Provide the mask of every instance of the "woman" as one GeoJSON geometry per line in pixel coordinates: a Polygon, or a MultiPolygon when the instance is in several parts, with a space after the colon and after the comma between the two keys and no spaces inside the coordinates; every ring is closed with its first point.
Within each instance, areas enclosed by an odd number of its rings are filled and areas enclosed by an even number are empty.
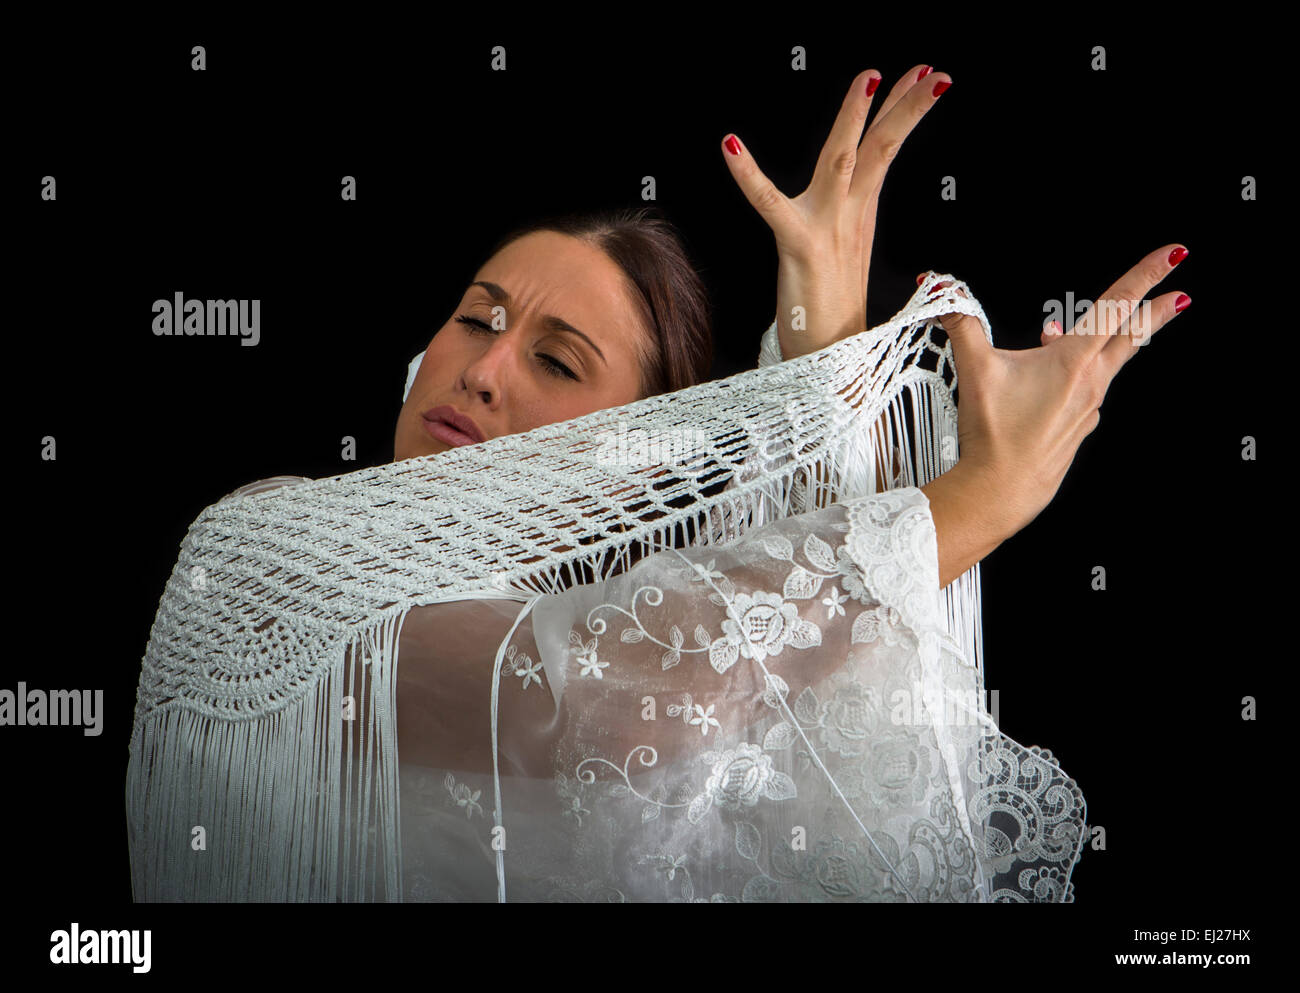
{"type": "MultiPolygon", "coordinates": [[[[630,215],[623,219],[552,220],[504,237],[476,276],[461,302],[417,362],[395,430],[394,460],[413,458],[689,386],[708,377],[711,340],[706,293],[669,226],[630,215]],[[444,424],[445,415],[469,419],[472,438],[444,424]],[[571,320],[583,335],[546,320],[548,314],[571,320]],[[493,308],[504,305],[510,322],[492,325],[493,308]],[[568,360],[548,353],[548,342],[568,360]],[[514,298],[498,292],[514,286],[514,298]]],[[[1037,516],[1055,494],[1082,439],[1099,424],[1099,408],[1113,375],[1135,352],[1124,329],[1123,310],[1139,301],[1188,254],[1182,246],[1166,245],[1153,252],[1114,284],[1069,334],[1050,326],[1042,332],[1043,350],[1014,351],[986,348],[975,319],[956,314],[945,317],[963,385],[960,432],[961,472],[949,471],[925,488],[939,535],[940,576],[944,586],[1037,516]],[[1097,317],[1109,303],[1121,311],[1103,328],[1097,317]]],[[[723,138],[722,155],[739,187],[775,234],[778,257],[777,318],[764,340],[760,364],[814,352],[866,327],[866,287],[879,193],[889,165],[913,127],[953,81],[948,75],[918,64],[893,86],[871,126],[862,131],[881,77],[875,69],[858,74],[849,89],[806,191],[790,200],[777,191],[733,134],[723,138]],[[792,319],[798,307],[807,319],[799,329],[792,319]]],[[[1156,330],[1191,301],[1173,290],[1152,301],[1156,330]]],[[[245,486],[230,496],[257,492],[305,477],[278,477],[245,486]]]]}
{"type": "MultiPolygon", "coordinates": [[[[508,878],[513,899],[784,900],[1069,899],[1068,871],[1080,842],[1076,789],[1033,755],[999,741],[999,762],[1024,764],[1024,782],[1002,786],[1015,802],[981,808],[967,758],[980,736],[884,711],[908,693],[906,645],[934,646],[920,593],[946,586],[1034,517],[1056,492],[1115,372],[1133,354],[1126,323],[1101,304],[1139,301],[1181,258],[1165,247],[1119,281],[1068,336],[1044,334],[1044,347],[1021,353],[992,349],[972,316],[944,317],[961,375],[960,462],[931,483],[780,520],[760,531],[769,558],[752,554],[758,541],[655,555],[621,576],[528,604],[484,597],[413,608],[403,619],[395,692],[401,774],[401,879],[381,873],[374,849],[343,847],[345,897],[465,900],[504,898],[508,878]],[[680,630],[652,632],[633,607],[646,588],[685,594],[697,578],[728,603],[718,638],[702,621],[689,648],[680,630]],[[873,574],[872,564],[907,554],[891,543],[901,534],[920,535],[918,572],[873,574]],[[597,613],[607,609],[636,621],[612,647],[597,613]],[[782,821],[782,802],[798,796],[800,824],[782,821]],[[1029,844],[1017,837],[1027,806],[1035,811],[1029,844]],[[868,609],[840,623],[849,596],[868,609]],[[687,768],[701,758],[710,774],[695,783],[687,768]],[[782,673],[768,666],[782,655],[800,664],[782,673]],[[984,845],[978,865],[968,846],[976,832],[984,845]],[[712,669],[687,672],[691,652],[712,669]],[[750,732],[768,718],[759,748],[750,732]],[[938,548],[924,544],[931,517],[938,548]],[[719,750],[698,752],[712,732],[719,750]],[[1049,810],[1059,831],[1042,830],[1049,810]],[[1052,801],[1035,796],[1051,781],[1052,801]],[[1042,866],[1026,883],[1025,864],[1042,866]]],[[[520,432],[689,384],[705,374],[704,297],[671,247],[644,254],[633,248],[637,224],[600,220],[594,226],[534,230],[508,238],[480,269],[456,316],[434,336],[408,392],[394,439],[397,461],[520,432]]],[[[893,152],[941,91],[920,66],[897,84],[859,147],[858,138],[879,75],[862,73],[847,96],[809,189],[793,202],[780,198],[732,136],[723,145],[735,178],[778,237],[778,314],[764,354],[813,352],[865,327],[865,279],[879,186],[893,152]]],[[[363,734],[347,726],[350,757],[367,763],[379,694],[370,693],[372,668],[358,662],[350,694],[363,734]]],[[[951,680],[925,706],[981,684],[947,648],[951,680]]],[[[1173,293],[1154,300],[1157,328],[1176,312],[1173,293]]],[[[700,613],[684,595],[675,617],[700,613]]]]}

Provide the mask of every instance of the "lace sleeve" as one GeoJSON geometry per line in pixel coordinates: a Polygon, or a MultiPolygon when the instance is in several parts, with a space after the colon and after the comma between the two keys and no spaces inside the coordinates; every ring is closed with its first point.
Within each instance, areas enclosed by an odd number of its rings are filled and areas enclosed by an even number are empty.
{"type": "Polygon", "coordinates": [[[928,502],[920,489],[904,488],[772,522],[727,545],[666,551],[644,559],[623,575],[530,602],[444,604],[412,610],[403,631],[398,691],[403,859],[407,899],[614,900],[688,902],[1065,900],[1082,830],[1082,796],[1046,753],[1025,750],[999,735],[983,707],[980,676],[943,635],[938,622],[937,558],[928,502]],[[494,736],[488,711],[493,679],[499,703],[494,736]],[[487,663],[504,635],[499,673],[487,663]]]}

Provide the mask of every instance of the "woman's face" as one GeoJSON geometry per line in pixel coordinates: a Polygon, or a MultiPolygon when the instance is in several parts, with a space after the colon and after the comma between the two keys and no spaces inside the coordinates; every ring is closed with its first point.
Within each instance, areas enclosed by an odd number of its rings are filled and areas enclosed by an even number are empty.
{"type": "Polygon", "coordinates": [[[625,274],[601,251],[573,237],[553,232],[535,232],[512,242],[481,267],[448,321],[436,332],[425,353],[396,425],[394,462],[443,451],[469,441],[424,418],[426,413],[445,406],[472,420],[486,440],[639,400],[641,351],[650,336],[633,307],[625,274]]]}

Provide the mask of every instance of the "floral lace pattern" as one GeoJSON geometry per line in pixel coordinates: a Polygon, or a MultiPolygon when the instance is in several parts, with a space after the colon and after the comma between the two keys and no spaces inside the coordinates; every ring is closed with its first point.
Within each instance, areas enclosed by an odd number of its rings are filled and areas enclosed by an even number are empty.
{"type": "MultiPolygon", "coordinates": [[[[998,732],[982,705],[982,682],[940,625],[934,528],[923,492],[906,487],[775,522],[728,546],[669,550],[646,559],[621,576],[541,602],[507,647],[500,691],[537,695],[533,683],[561,686],[548,740],[549,801],[539,772],[524,786],[503,787],[504,873],[507,898],[545,901],[796,902],[1068,901],[1083,831],[1083,796],[1045,750],[1023,748],[998,732]]],[[[480,835],[492,826],[491,777],[470,783],[446,774],[442,815],[473,819],[481,797],[489,807],[480,835]]],[[[531,745],[503,722],[502,746],[521,755],[531,745]]],[[[434,892],[433,877],[413,868],[412,892],[434,892]]]]}

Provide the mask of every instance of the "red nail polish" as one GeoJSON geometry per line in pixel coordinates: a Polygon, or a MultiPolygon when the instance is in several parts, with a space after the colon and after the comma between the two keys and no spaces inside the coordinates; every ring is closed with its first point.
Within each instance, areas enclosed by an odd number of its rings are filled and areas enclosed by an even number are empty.
{"type": "Polygon", "coordinates": [[[1175,303],[1175,312],[1178,313],[1185,309],[1191,302],[1191,298],[1185,294],[1180,294],[1175,303]]]}
{"type": "Polygon", "coordinates": [[[918,82],[931,72],[934,68],[931,66],[927,66],[920,72],[917,78],[918,82]]]}
{"type": "Polygon", "coordinates": [[[730,154],[739,156],[741,148],[739,141],[733,134],[725,140],[724,144],[730,154]]]}
{"type": "Polygon", "coordinates": [[[932,96],[937,97],[947,89],[952,84],[948,81],[939,81],[935,84],[932,96]]]}
{"type": "Polygon", "coordinates": [[[881,77],[873,77],[869,79],[866,88],[866,95],[869,96],[873,95],[880,81],[881,77]]]}
{"type": "Polygon", "coordinates": [[[1170,266],[1175,266],[1185,259],[1189,253],[1187,249],[1181,246],[1174,249],[1170,254],[1168,261],[1170,266]]]}

